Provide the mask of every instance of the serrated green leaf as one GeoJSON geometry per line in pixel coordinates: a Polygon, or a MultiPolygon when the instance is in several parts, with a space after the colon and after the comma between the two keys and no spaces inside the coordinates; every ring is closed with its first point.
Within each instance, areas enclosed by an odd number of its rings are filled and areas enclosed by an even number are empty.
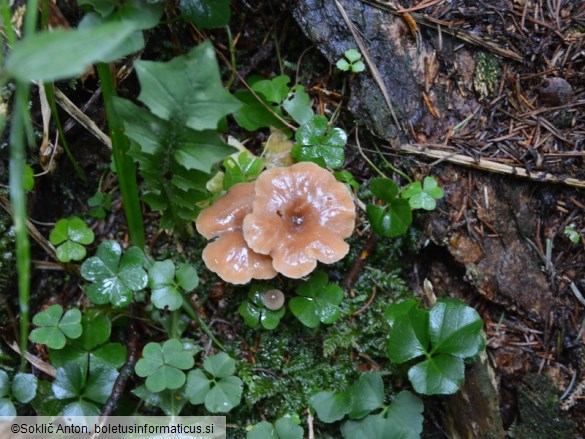
{"type": "Polygon", "coordinates": [[[240,378],[233,376],[226,376],[228,377],[221,378],[210,390],[205,397],[205,401],[204,402],[206,409],[213,413],[226,413],[230,411],[240,403],[243,387],[243,383],[240,378]]]}
{"type": "Polygon", "coordinates": [[[383,406],[384,400],[384,385],[381,377],[379,373],[367,373],[360,376],[360,378],[345,391],[350,397],[350,409],[348,414],[351,419],[360,419],[377,409],[383,406]]]}
{"type": "MultiPolygon", "coordinates": [[[[430,340],[429,332],[429,320],[428,311],[412,307],[408,312],[399,315],[394,322],[388,341],[388,348],[387,353],[390,360],[399,364],[428,353],[430,340]]],[[[395,305],[389,306],[394,307],[395,305]]]]}
{"type": "Polygon", "coordinates": [[[409,369],[408,376],[415,390],[419,393],[427,395],[442,394],[451,394],[456,393],[464,379],[464,363],[462,359],[449,355],[440,354],[415,365],[409,369]]]}
{"type": "Polygon", "coordinates": [[[160,118],[167,121],[177,119],[193,130],[215,130],[223,117],[239,108],[239,101],[226,92],[222,85],[213,47],[209,42],[205,42],[183,56],[174,58],[168,62],[138,61],[134,64],[141,86],[140,100],[147,105],[151,112],[160,118]]]}
{"type": "Polygon", "coordinates": [[[221,352],[215,355],[206,357],[203,363],[203,368],[212,375],[216,378],[223,378],[234,374],[235,370],[235,360],[231,358],[225,352],[221,352]]]}
{"type": "Polygon", "coordinates": [[[483,322],[476,310],[463,304],[455,300],[446,300],[437,302],[429,312],[429,326],[430,338],[433,348],[431,353],[449,354],[461,358],[467,358],[476,355],[483,346],[482,339],[480,333],[483,326],[483,322]]]}
{"type": "Polygon", "coordinates": [[[351,410],[351,404],[350,395],[346,392],[340,392],[322,391],[310,398],[310,404],[315,410],[319,419],[323,422],[330,423],[340,420],[351,410]]]}
{"type": "Polygon", "coordinates": [[[229,23],[231,15],[230,0],[180,0],[179,4],[182,17],[186,20],[192,21],[200,28],[208,29],[222,27],[229,23]]]}
{"type": "Polygon", "coordinates": [[[111,53],[136,30],[132,23],[127,21],[118,21],[104,24],[86,29],[69,30],[59,29],[49,32],[38,32],[16,43],[7,58],[5,67],[7,75],[25,82],[36,81],[50,82],[80,76],[92,63],[110,61],[111,53]]]}

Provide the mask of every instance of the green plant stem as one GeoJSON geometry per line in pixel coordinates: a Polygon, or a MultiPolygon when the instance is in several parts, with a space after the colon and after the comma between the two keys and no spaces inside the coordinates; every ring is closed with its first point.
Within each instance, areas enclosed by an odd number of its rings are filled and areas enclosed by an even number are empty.
{"type": "Polygon", "coordinates": [[[30,90],[30,84],[17,82],[15,93],[14,105],[11,123],[10,136],[10,153],[9,176],[10,195],[13,211],[13,218],[15,229],[15,233],[18,279],[20,318],[20,330],[21,370],[25,370],[27,364],[25,355],[28,348],[29,316],[30,286],[30,251],[28,234],[26,224],[26,196],[24,186],[24,175],[26,140],[25,134],[27,130],[25,119],[27,112],[28,99],[30,90]]]}
{"type": "Polygon", "coordinates": [[[45,92],[50,109],[53,116],[53,119],[57,128],[61,142],[68,158],[70,161],[76,173],[83,181],[87,181],[87,177],[85,173],[76,160],[71,151],[68,145],[60,120],[55,99],[54,84],[52,83],[45,83],[44,86],[45,92]]]}
{"type": "Polygon", "coordinates": [[[356,142],[358,149],[360,153],[364,159],[380,176],[384,178],[388,178],[373,162],[369,159],[363,151],[359,138],[358,127],[356,126],[355,134],[356,142]]]}
{"type": "Polygon", "coordinates": [[[113,98],[116,94],[115,81],[108,64],[101,63],[97,65],[98,75],[102,86],[102,90],[111,137],[113,155],[121,191],[124,202],[125,212],[131,239],[133,244],[143,249],[145,244],[145,235],[136,177],[135,165],[132,159],[127,155],[128,141],[124,134],[123,122],[117,116],[113,107],[113,98]]]}
{"type": "Polygon", "coordinates": [[[231,31],[229,25],[226,26],[226,31],[228,39],[229,48],[230,56],[231,74],[225,86],[225,90],[229,90],[235,80],[237,68],[234,42],[231,31]]]}
{"type": "Polygon", "coordinates": [[[170,338],[178,338],[179,336],[178,324],[179,322],[179,311],[177,310],[173,310],[175,311],[172,311],[170,316],[171,318],[171,331],[170,338]]]}
{"type": "Polygon", "coordinates": [[[412,180],[407,174],[401,171],[395,167],[386,159],[384,155],[380,150],[376,143],[372,142],[376,150],[380,155],[385,164],[394,172],[395,172],[404,178],[410,183],[412,180]]]}
{"type": "Polygon", "coordinates": [[[192,319],[197,321],[203,330],[210,338],[216,345],[219,348],[224,351],[226,351],[224,347],[214,335],[206,324],[195,311],[191,305],[186,298],[183,298],[183,303],[182,308],[192,319]]]}

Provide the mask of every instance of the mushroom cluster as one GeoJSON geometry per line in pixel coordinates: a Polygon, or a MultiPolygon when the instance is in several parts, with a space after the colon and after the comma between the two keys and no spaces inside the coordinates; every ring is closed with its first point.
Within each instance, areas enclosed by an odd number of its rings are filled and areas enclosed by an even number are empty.
{"type": "Polygon", "coordinates": [[[337,181],[330,172],[311,162],[302,162],[289,167],[273,168],[262,173],[254,183],[241,183],[234,186],[211,206],[201,212],[196,222],[197,230],[208,239],[216,238],[205,247],[202,257],[207,267],[226,281],[235,284],[244,284],[253,279],[271,279],[279,273],[291,278],[303,277],[315,269],[318,261],[329,264],[340,260],[349,252],[349,246],[345,241],[353,232],[356,214],[352,197],[345,185],[337,181]]]}

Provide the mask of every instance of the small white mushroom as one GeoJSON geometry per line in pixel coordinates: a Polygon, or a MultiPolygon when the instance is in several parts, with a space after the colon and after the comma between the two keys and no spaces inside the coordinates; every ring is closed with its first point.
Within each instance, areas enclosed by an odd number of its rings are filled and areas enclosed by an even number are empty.
{"type": "Polygon", "coordinates": [[[263,302],[266,308],[270,310],[275,311],[281,309],[284,304],[285,300],[284,294],[280,290],[276,289],[271,289],[266,292],[263,296],[263,302]]]}

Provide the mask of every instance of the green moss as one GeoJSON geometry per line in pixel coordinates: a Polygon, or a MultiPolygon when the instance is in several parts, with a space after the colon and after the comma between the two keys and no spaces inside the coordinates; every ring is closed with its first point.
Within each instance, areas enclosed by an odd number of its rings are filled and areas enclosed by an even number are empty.
{"type": "Polygon", "coordinates": [[[490,53],[484,52],[478,52],[475,57],[475,68],[473,80],[473,85],[474,89],[479,95],[482,100],[492,96],[499,82],[501,75],[501,61],[497,57],[490,53]]]}

